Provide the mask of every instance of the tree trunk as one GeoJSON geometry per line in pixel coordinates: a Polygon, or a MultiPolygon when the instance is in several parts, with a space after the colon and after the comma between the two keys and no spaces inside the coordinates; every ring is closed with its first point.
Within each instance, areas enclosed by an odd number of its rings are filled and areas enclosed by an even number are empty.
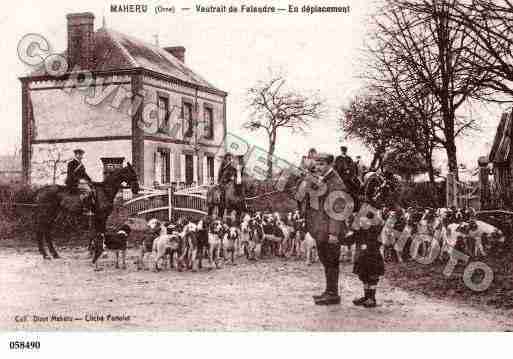
{"type": "Polygon", "coordinates": [[[271,180],[273,175],[273,158],[275,150],[276,138],[276,134],[274,131],[269,134],[269,146],[267,158],[267,179],[271,180]]]}
{"type": "Polygon", "coordinates": [[[448,171],[454,173],[456,180],[459,180],[458,170],[457,159],[456,146],[454,142],[454,138],[450,139],[449,137],[445,146],[448,162],[448,171]]]}
{"type": "Polygon", "coordinates": [[[435,179],[433,163],[432,158],[432,154],[433,150],[431,149],[430,149],[426,151],[425,156],[425,160],[427,165],[429,180],[429,181],[433,186],[435,183],[435,179]]]}

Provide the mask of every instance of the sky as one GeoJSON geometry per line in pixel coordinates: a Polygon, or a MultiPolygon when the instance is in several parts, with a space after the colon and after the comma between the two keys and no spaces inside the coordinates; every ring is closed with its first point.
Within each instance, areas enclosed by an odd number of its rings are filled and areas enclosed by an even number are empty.
{"type": "MultiPolygon", "coordinates": [[[[227,122],[229,131],[245,138],[251,143],[267,148],[266,138],[260,134],[245,132],[240,125],[248,118],[245,92],[259,80],[268,77],[269,69],[287,74],[289,86],[305,93],[318,91],[326,100],[327,111],[323,118],[314,123],[306,136],[279,133],[276,155],[295,163],[312,147],[336,154],[342,142],[348,146],[351,155],[361,154],[365,162],[370,160],[371,154],[357,141],[345,141],[337,126],[341,106],[347,105],[363,84],[357,75],[362,69],[362,50],[368,29],[367,18],[372,11],[373,2],[359,0],[293,2],[297,6],[318,4],[327,5],[349,5],[351,10],[346,14],[200,14],[193,11],[183,12],[179,8],[200,5],[241,5],[240,1],[204,1],[194,2],[182,0],[172,2],[178,11],[174,14],[155,14],[153,6],[162,4],[156,1],[145,1],[149,8],[149,13],[110,13],[110,2],[97,0],[81,1],[51,1],[42,2],[18,0],[14,11],[4,10],[0,16],[0,26],[3,36],[0,45],[4,66],[0,66],[0,77],[2,81],[0,107],[0,154],[11,153],[21,142],[21,86],[18,78],[31,70],[17,58],[17,43],[26,33],[37,33],[43,35],[58,53],[66,47],[66,13],[89,11],[95,14],[95,29],[101,27],[104,16],[107,27],[153,43],[157,33],[160,46],[182,46],[186,48],[185,61],[188,66],[219,88],[228,92],[227,122]]],[[[479,156],[487,154],[502,110],[492,106],[487,108],[480,107],[477,116],[481,117],[482,131],[458,142],[458,159],[469,167],[474,167],[479,156]]],[[[289,2],[280,0],[266,3],[280,7],[288,7],[289,2]]],[[[444,167],[445,155],[441,153],[436,156],[439,163],[444,167]]],[[[265,5],[264,1],[244,1],[248,5],[265,5]]]]}

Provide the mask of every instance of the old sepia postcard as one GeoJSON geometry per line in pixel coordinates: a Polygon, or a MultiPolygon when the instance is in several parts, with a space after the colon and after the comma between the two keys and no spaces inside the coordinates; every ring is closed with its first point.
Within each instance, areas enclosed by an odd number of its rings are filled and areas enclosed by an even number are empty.
{"type": "Polygon", "coordinates": [[[176,1],[108,2],[104,0],[40,2],[23,0],[8,5],[0,18],[3,34],[0,78],[5,88],[1,102],[0,161],[0,330],[8,334],[8,352],[40,350],[40,341],[19,333],[56,332],[262,332],[503,332],[513,330],[513,5],[507,0],[460,0],[176,1]]]}

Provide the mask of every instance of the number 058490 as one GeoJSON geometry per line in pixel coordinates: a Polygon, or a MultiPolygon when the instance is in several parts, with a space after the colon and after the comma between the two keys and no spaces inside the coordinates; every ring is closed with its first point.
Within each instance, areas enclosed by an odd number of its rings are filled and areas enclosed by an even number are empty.
{"type": "Polygon", "coordinates": [[[12,350],[36,350],[40,349],[40,341],[10,341],[9,344],[9,348],[12,350]]]}

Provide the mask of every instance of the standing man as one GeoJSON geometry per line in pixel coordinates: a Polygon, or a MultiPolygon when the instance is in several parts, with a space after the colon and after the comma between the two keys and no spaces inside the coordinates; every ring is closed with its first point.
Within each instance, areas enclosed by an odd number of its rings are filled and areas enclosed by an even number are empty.
{"type": "Polygon", "coordinates": [[[345,229],[344,221],[340,219],[340,215],[344,210],[344,205],[348,205],[343,201],[334,201],[330,203],[337,191],[345,192],[346,188],[342,180],[333,167],[334,158],[332,154],[322,153],[318,155],[316,163],[316,171],[321,177],[318,183],[310,183],[312,194],[316,197],[307,202],[306,215],[306,220],[307,230],[316,241],[319,258],[324,268],[326,283],[326,290],[320,295],[313,297],[316,305],[331,305],[340,303],[340,298],[338,289],[339,275],[339,266],[340,248],[339,237],[345,229]]]}

